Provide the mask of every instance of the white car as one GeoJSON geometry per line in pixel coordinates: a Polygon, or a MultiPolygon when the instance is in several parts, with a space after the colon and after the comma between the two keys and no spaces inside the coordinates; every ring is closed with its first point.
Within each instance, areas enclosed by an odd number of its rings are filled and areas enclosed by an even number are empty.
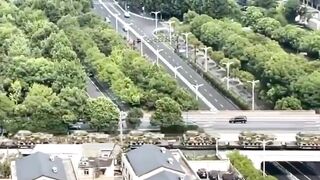
{"type": "Polygon", "coordinates": [[[111,23],[110,19],[107,17],[105,17],[105,21],[108,23],[111,23]]]}
{"type": "Polygon", "coordinates": [[[124,14],[125,19],[126,18],[130,18],[130,14],[127,10],[124,14]]]}

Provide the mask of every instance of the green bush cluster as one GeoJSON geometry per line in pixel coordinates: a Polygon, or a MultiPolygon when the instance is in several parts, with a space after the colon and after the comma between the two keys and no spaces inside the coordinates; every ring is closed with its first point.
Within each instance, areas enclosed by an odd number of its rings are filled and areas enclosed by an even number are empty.
{"type": "Polygon", "coordinates": [[[280,22],[277,20],[266,16],[263,10],[259,8],[255,7],[248,7],[246,12],[244,12],[242,17],[242,21],[245,26],[249,26],[256,32],[260,33],[273,39],[284,45],[286,47],[288,47],[298,52],[306,52],[310,57],[315,58],[319,58],[320,56],[319,51],[320,53],[320,33],[317,31],[312,31],[305,29],[303,29],[295,25],[289,24],[283,27],[280,22]]]}
{"type": "Polygon", "coordinates": [[[229,154],[228,153],[228,157],[233,165],[243,176],[246,180],[276,180],[276,178],[272,176],[263,176],[261,171],[256,169],[253,165],[252,161],[248,158],[247,157],[240,154],[239,151],[236,151],[229,154]]]}
{"type": "MultiPolygon", "coordinates": [[[[240,70],[244,70],[249,72],[255,76],[255,79],[259,79],[260,83],[258,87],[260,90],[259,96],[266,102],[274,105],[279,101],[291,101],[284,104],[292,105],[292,107],[286,107],[286,109],[301,109],[301,106],[305,109],[316,108],[320,107],[320,101],[318,87],[320,86],[319,75],[319,63],[311,62],[300,56],[285,52],[278,43],[263,36],[252,32],[238,23],[228,19],[220,20],[211,18],[207,15],[197,15],[193,12],[188,12],[185,16],[189,23],[185,21],[183,26],[188,25],[192,33],[207,46],[211,46],[215,50],[223,51],[226,57],[231,58],[235,58],[241,61],[241,65],[240,70]],[[291,98],[284,98],[286,97],[293,97],[291,98]]],[[[268,33],[269,29],[265,31],[268,33]]]]}

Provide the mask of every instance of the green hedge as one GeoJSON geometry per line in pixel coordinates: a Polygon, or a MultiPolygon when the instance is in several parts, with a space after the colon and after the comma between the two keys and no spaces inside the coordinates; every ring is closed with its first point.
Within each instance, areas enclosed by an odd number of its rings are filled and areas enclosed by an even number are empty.
{"type": "Polygon", "coordinates": [[[228,98],[240,108],[240,109],[245,110],[250,110],[250,105],[242,99],[242,98],[231,91],[227,90],[224,84],[218,79],[217,79],[210,74],[205,72],[204,71],[200,66],[195,63],[191,61],[188,61],[185,57],[180,54],[179,54],[181,58],[188,62],[197,72],[201,72],[205,80],[207,81],[213,86],[219,90],[217,91],[219,91],[228,98]]]}
{"type": "Polygon", "coordinates": [[[199,127],[196,125],[174,125],[170,126],[162,127],[160,129],[161,133],[170,134],[181,134],[189,130],[198,130],[199,127]]]}

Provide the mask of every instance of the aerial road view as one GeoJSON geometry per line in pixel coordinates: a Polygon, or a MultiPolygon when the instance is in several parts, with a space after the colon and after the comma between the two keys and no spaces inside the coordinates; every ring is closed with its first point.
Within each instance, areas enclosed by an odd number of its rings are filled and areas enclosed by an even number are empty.
{"type": "Polygon", "coordinates": [[[18,1],[0,0],[0,158],[0,179],[27,180],[202,180],[320,180],[320,16],[319,0],[149,0],[32,0],[18,1]]]}

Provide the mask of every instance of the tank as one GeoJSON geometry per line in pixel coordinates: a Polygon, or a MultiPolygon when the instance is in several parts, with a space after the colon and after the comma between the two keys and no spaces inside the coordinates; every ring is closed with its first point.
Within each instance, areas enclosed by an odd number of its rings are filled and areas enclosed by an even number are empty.
{"type": "Polygon", "coordinates": [[[68,143],[74,144],[78,144],[89,143],[90,141],[89,133],[87,131],[81,130],[75,130],[73,133],[68,136],[68,143]]]}
{"type": "Polygon", "coordinates": [[[110,137],[110,135],[101,133],[90,133],[89,135],[88,133],[89,141],[92,142],[101,143],[105,143],[109,141],[110,137]]]}
{"type": "Polygon", "coordinates": [[[258,147],[263,146],[263,141],[265,141],[266,145],[272,145],[276,139],[274,135],[268,134],[259,133],[247,131],[242,131],[244,132],[241,132],[238,138],[240,138],[239,139],[238,143],[243,146],[256,146],[258,147]]]}
{"type": "Polygon", "coordinates": [[[205,133],[201,133],[197,131],[188,131],[183,134],[182,144],[186,146],[203,146],[214,145],[216,143],[216,139],[219,139],[219,136],[217,135],[212,136],[205,133]]]}
{"type": "Polygon", "coordinates": [[[298,132],[296,136],[296,143],[300,148],[305,149],[320,149],[320,133],[308,132],[298,132]]]}
{"type": "Polygon", "coordinates": [[[131,131],[125,138],[125,142],[130,146],[139,146],[145,144],[161,144],[161,140],[164,138],[164,134],[156,133],[150,133],[152,132],[145,133],[141,131],[131,131]]]}

